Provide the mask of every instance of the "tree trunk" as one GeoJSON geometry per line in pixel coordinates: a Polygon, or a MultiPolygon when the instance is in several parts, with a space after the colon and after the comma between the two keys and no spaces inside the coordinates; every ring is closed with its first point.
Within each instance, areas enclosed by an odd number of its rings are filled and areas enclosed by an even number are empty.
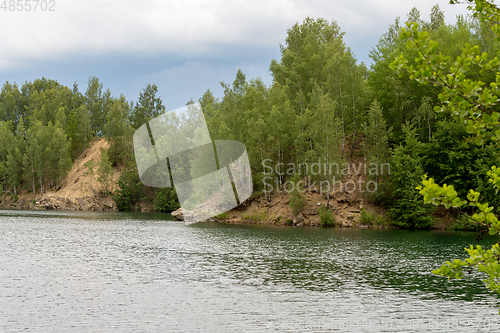
{"type": "Polygon", "coordinates": [[[341,155],[343,158],[344,154],[345,138],[345,130],[344,115],[343,98],[342,94],[342,90],[340,85],[339,83],[339,88],[341,104],[341,108],[342,126],[342,151],[341,155]]]}
{"type": "Polygon", "coordinates": [[[34,173],[33,156],[32,151],[31,154],[31,167],[32,181],[32,185],[33,189],[34,197],[36,197],[35,180],[34,173]]]}

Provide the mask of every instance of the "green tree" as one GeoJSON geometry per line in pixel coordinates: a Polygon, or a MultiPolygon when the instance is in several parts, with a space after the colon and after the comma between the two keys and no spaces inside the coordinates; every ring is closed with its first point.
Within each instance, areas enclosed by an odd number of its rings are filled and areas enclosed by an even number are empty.
{"type": "Polygon", "coordinates": [[[112,165],[116,165],[123,162],[126,154],[130,151],[130,145],[132,133],[132,129],[127,118],[129,108],[129,104],[125,100],[125,99],[122,95],[121,98],[114,102],[106,117],[107,121],[104,127],[104,133],[106,138],[110,144],[110,147],[108,151],[109,158],[112,165]]]}
{"type": "MultiPolygon", "coordinates": [[[[395,141],[403,140],[402,126],[408,121],[414,122],[422,136],[420,140],[424,141],[423,131],[428,133],[427,138],[432,137],[432,131],[437,121],[451,118],[446,114],[436,114],[431,106],[439,102],[439,87],[410,79],[410,73],[402,72],[400,76],[392,70],[390,64],[401,55],[408,61],[408,66],[416,66],[415,60],[418,56],[418,49],[407,49],[405,40],[398,38],[401,27],[400,21],[398,17],[395,22],[389,27],[389,31],[383,35],[375,47],[370,53],[373,62],[368,82],[373,98],[379,101],[384,111],[384,118],[389,126],[394,129],[395,141]]],[[[443,23],[444,13],[435,5],[431,11],[431,22],[424,22],[419,17],[418,11],[414,10],[408,15],[407,24],[419,23],[416,29],[420,32],[425,31],[428,36],[440,44],[439,51],[443,56],[455,58],[462,54],[462,46],[467,44],[476,45],[490,53],[489,59],[500,50],[498,41],[493,41],[491,34],[477,18],[458,16],[455,24],[447,24],[443,23]]],[[[475,77],[486,83],[492,82],[495,78],[491,73],[479,71],[478,67],[473,66],[465,75],[470,78],[475,77]]]]}
{"type": "Polygon", "coordinates": [[[113,200],[116,202],[117,207],[119,211],[132,211],[135,205],[142,197],[144,193],[144,186],[140,181],[136,166],[131,160],[127,160],[123,169],[116,183],[117,188],[113,196],[113,200]]]}
{"type": "MultiPolygon", "coordinates": [[[[500,60],[496,57],[492,59],[477,46],[465,45],[461,55],[454,60],[450,57],[437,52],[439,43],[432,40],[427,32],[418,30],[418,24],[409,24],[401,32],[401,39],[407,39],[407,47],[419,51],[415,66],[409,66],[406,58],[402,55],[392,63],[392,67],[398,71],[406,70],[416,80],[423,83],[431,83],[441,89],[439,97],[442,106],[436,106],[435,111],[451,114],[457,120],[466,124],[466,129],[474,143],[481,145],[487,141],[491,141],[498,145],[500,141],[500,114],[497,106],[500,101],[500,77],[499,72],[500,60]],[[479,69],[479,73],[483,75],[489,71],[496,73],[496,80],[488,84],[475,77],[467,76],[475,69],[479,69]]],[[[472,189],[469,191],[465,200],[459,197],[453,185],[444,184],[441,186],[435,183],[434,179],[424,176],[422,183],[418,188],[426,203],[464,209],[470,206],[475,212],[468,217],[470,221],[489,230],[490,235],[497,235],[500,231],[500,222],[497,216],[499,209],[483,201],[481,193],[472,189]]],[[[464,269],[475,268],[486,274],[487,278],[483,280],[492,291],[500,292],[500,243],[498,242],[487,250],[478,245],[465,248],[470,257],[463,260],[458,259],[448,261],[433,273],[451,278],[462,278],[464,269]]],[[[468,6],[481,21],[489,23],[492,32],[500,38],[500,9],[493,3],[483,0],[467,0],[468,6]]],[[[498,192],[500,188],[500,168],[493,165],[487,173],[490,182],[498,192]]],[[[458,1],[451,0],[452,5],[458,1]]]]}
{"type": "Polygon", "coordinates": [[[368,111],[368,115],[366,121],[362,126],[365,137],[362,143],[362,148],[368,163],[377,166],[377,171],[372,177],[377,183],[379,180],[380,172],[377,172],[382,169],[383,164],[388,162],[390,154],[389,141],[392,129],[387,127],[383,116],[381,107],[377,100],[375,100],[370,107],[368,111]]]}
{"type": "Polygon", "coordinates": [[[102,95],[103,84],[98,81],[100,80],[96,77],[90,77],[88,81],[88,85],[85,94],[85,104],[90,116],[91,126],[93,133],[97,136],[101,136],[102,134],[106,114],[103,109],[103,93],[102,95]]]}
{"type": "Polygon", "coordinates": [[[11,84],[7,81],[3,86],[0,92],[0,121],[12,121],[14,125],[17,125],[18,118],[24,114],[24,110],[21,93],[16,83],[11,84]]]}
{"type": "Polygon", "coordinates": [[[146,88],[143,89],[140,93],[138,102],[133,109],[130,115],[130,119],[132,126],[136,129],[146,122],[156,117],[165,112],[165,108],[162,104],[162,101],[160,97],[157,97],[158,89],[155,84],[147,84],[146,88]]]}
{"type": "Polygon", "coordinates": [[[15,155],[20,154],[18,149],[16,148],[13,155],[10,151],[7,157],[7,165],[6,163],[7,170],[6,170],[8,178],[9,184],[13,187],[14,193],[14,195],[17,195],[17,187],[19,186],[20,182],[19,168],[15,155]]]}
{"type": "Polygon", "coordinates": [[[99,163],[97,171],[98,176],[98,180],[101,184],[102,188],[103,193],[104,191],[104,195],[106,198],[108,194],[108,190],[113,172],[110,160],[109,159],[107,150],[103,148],[100,148],[101,156],[101,160],[99,163]]]}
{"type": "Polygon", "coordinates": [[[318,91],[328,96],[331,101],[335,103],[334,116],[340,120],[341,126],[341,155],[343,155],[345,147],[345,134],[348,129],[354,131],[356,124],[356,114],[362,107],[361,103],[363,92],[362,76],[364,65],[358,66],[352,52],[343,41],[343,33],[336,22],[329,22],[323,19],[314,20],[307,17],[302,24],[295,24],[288,32],[285,46],[281,46],[281,61],[272,60],[270,67],[275,82],[284,87],[292,109],[296,111],[299,133],[297,133],[295,145],[298,160],[303,163],[315,153],[311,151],[310,131],[314,131],[307,121],[313,119],[310,115],[306,115],[307,109],[314,114],[316,113],[318,91]]]}
{"type": "Polygon", "coordinates": [[[402,128],[405,135],[403,143],[398,147],[394,151],[391,162],[391,174],[389,188],[391,205],[388,212],[393,221],[392,224],[406,228],[419,229],[428,227],[432,225],[433,221],[431,205],[423,203],[420,196],[415,189],[424,174],[424,170],[422,165],[424,145],[416,139],[416,130],[409,123],[402,128]]]}
{"type": "Polygon", "coordinates": [[[91,126],[91,120],[86,105],[82,104],[77,108],[70,111],[68,119],[67,133],[68,137],[71,141],[70,156],[74,159],[83,152],[86,157],[87,147],[89,142],[92,137],[91,126]]]}
{"type": "Polygon", "coordinates": [[[171,212],[180,208],[180,206],[175,189],[173,188],[161,188],[156,191],[153,201],[155,208],[158,212],[171,212]]]}

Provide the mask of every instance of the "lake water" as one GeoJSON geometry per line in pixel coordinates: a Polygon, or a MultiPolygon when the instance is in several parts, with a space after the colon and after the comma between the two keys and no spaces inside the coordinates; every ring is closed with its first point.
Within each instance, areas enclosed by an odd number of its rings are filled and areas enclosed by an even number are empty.
{"type": "MultiPolygon", "coordinates": [[[[87,212],[0,211],[0,332],[343,332],[500,332],[499,300],[485,288],[477,271],[459,281],[451,281],[432,275],[430,271],[449,259],[465,257],[463,248],[476,241],[473,233],[459,232],[302,228],[249,225],[231,225],[198,223],[189,225],[169,220],[167,214],[140,214],[87,212]]],[[[480,243],[492,244],[495,240],[488,238],[480,243]]]]}

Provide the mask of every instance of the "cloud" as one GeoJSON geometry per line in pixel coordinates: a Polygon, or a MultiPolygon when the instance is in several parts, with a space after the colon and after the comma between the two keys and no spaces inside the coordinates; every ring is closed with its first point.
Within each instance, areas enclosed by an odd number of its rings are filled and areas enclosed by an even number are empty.
{"type": "MultiPolygon", "coordinates": [[[[260,77],[266,85],[271,85],[271,77],[268,70],[268,65],[264,66],[260,66],[255,64],[235,63],[228,64],[216,63],[211,63],[200,61],[189,61],[179,66],[167,67],[159,72],[148,75],[137,77],[136,84],[139,89],[143,89],[147,83],[155,83],[158,87],[159,93],[162,97],[163,102],[167,109],[173,109],[183,105],[192,97],[196,102],[209,88],[217,99],[223,97],[223,90],[220,84],[220,81],[231,85],[235,78],[237,70],[241,69],[246,76],[247,80],[254,79],[260,77]]],[[[135,94],[138,96],[140,90],[135,94]]]]}
{"type": "Polygon", "coordinates": [[[0,11],[0,72],[4,80],[22,82],[42,77],[51,78],[70,86],[77,80],[81,91],[85,91],[88,78],[95,75],[116,95],[123,93],[129,100],[136,100],[147,83],[156,83],[167,108],[175,108],[183,105],[191,98],[197,99],[209,88],[218,97],[223,97],[219,81],[231,83],[240,67],[249,79],[261,77],[266,85],[271,83],[269,68],[271,59],[280,59],[279,45],[285,43],[287,29],[308,17],[335,20],[346,34],[344,39],[359,61],[370,63],[369,52],[397,15],[403,20],[414,5],[419,8],[424,19],[428,20],[431,7],[437,2],[445,12],[447,22],[454,22],[455,14],[467,12],[464,5],[449,5],[447,0],[387,0],[383,1],[363,0],[257,0],[253,1],[229,0],[197,1],[131,0],[55,0],[54,11],[18,12],[0,11]]]}
{"type": "MultiPolygon", "coordinates": [[[[232,0],[198,1],[194,0],[176,1],[148,0],[144,1],[119,0],[54,1],[54,12],[45,11],[27,12],[2,12],[0,43],[2,50],[0,54],[0,69],[25,66],[36,60],[67,59],[76,56],[99,56],[117,54],[126,54],[132,56],[157,56],[161,54],[185,58],[225,56],[219,50],[227,50],[227,46],[251,48],[262,52],[278,47],[279,43],[283,43],[287,30],[296,22],[300,22],[307,16],[337,20],[343,30],[353,42],[384,31],[397,15],[404,16],[415,3],[411,1],[392,0],[380,2],[369,0],[337,1],[318,0],[314,1],[280,0],[273,1],[261,0],[248,1],[232,0]]],[[[426,16],[436,0],[419,1],[418,6],[426,16]]],[[[455,7],[446,5],[446,1],[440,0],[442,7],[455,7]]]]}

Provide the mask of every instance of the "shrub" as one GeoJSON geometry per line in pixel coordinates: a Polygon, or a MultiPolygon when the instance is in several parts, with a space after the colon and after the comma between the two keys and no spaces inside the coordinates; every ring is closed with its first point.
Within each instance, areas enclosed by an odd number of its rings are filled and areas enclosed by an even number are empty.
{"type": "Polygon", "coordinates": [[[259,212],[261,213],[256,213],[245,215],[242,216],[242,218],[246,220],[250,220],[256,222],[264,221],[267,220],[267,214],[264,212],[259,212]]]}
{"type": "Polygon", "coordinates": [[[224,212],[216,216],[216,218],[221,219],[225,219],[229,218],[229,216],[227,212],[224,212]]]}
{"type": "Polygon", "coordinates": [[[474,231],[478,231],[482,228],[477,224],[475,223],[470,221],[467,215],[459,215],[455,220],[452,226],[451,227],[452,230],[457,230],[474,231]]]}
{"type": "Polygon", "coordinates": [[[393,224],[401,227],[415,229],[426,228],[433,224],[432,210],[432,206],[423,203],[422,198],[416,189],[419,184],[424,173],[422,166],[423,155],[422,152],[422,144],[417,140],[415,130],[412,126],[408,124],[402,128],[406,135],[404,143],[395,149],[392,159],[391,171],[391,205],[388,214],[393,220],[393,224]]]}
{"type": "Polygon", "coordinates": [[[180,206],[175,189],[173,188],[160,188],[156,193],[152,203],[155,205],[155,209],[159,212],[171,212],[177,210],[180,206]]]}
{"type": "Polygon", "coordinates": [[[360,212],[360,217],[359,222],[366,225],[378,226],[381,225],[386,225],[389,223],[388,222],[383,216],[372,213],[367,212],[365,208],[363,207],[360,212]]]}
{"type": "Polygon", "coordinates": [[[139,198],[143,195],[144,189],[143,185],[140,181],[138,174],[134,166],[133,167],[131,163],[126,165],[117,182],[115,193],[113,197],[119,211],[131,211],[137,202],[139,198]]]}
{"type": "Polygon", "coordinates": [[[334,227],[338,224],[333,213],[325,207],[322,206],[318,208],[318,214],[320,218],[320,225],[323,227],[334,227]]]}
{"type": "Polygon", "coordinates": [[[307,204],[307,202],[304,196],[297,187],[298,187],[298,183],[300,179],[300,175],[295,175],[292,180],[294,185],[293,187],[293,191],[290,192],[290,198],[289,205],[295,215],[296,215],[301,212],[301,211],[307,204]]]}

